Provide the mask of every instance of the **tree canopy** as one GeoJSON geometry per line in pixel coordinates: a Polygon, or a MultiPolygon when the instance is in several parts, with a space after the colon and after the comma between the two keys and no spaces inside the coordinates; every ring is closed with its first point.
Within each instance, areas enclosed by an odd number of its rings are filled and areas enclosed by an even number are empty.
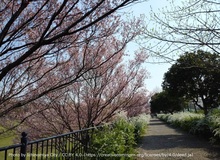
{"type": "Polygon", "coordinates": [[[166,91],[162,91],[162,92],[154,94],[151,98],[150,105],[151,103],[151,113],[159,113],[161,111],[167,113],[167,112],[172,114],[173,112],[182,110],[184,106],[183,100],[182,99],[171,95],[166,91]]]}
{"type": "Polygon", "coordinates": [[[204,110],[204,113],[207,114],[209,109],[213,108],[218,107],[220,99],[220,56],[215,53],[205,52],[200,50],[196,52],[187,52],[178,59],[176,63],[172,65],[168,72],[164,76],[163,89],[168,90],[171,94],[190,99],[199,107],[204,110]],[[198,102],[200,97],[202,99],[203,105],[200,105],[198,102]]]}
{"type": "Polygon", "coordinates": [[[146,76],[145,71],[141,66],[147,57],[145,53],[141,50],[137,51],[135,56],[128,63],[124,63],[125,49],[128,43],[130,42],[140,34],[140,18],[135,18],[125,19],[119,10],[142,1],[132,0],[122,0],[118,1],[99,0],[3,0],[0,4],[0,121],[1,125],[8,129],[13,129],[21,124],[27,127],[33,128],[33,133],[37,134],[40,128],[45,136],[50,132],[62,132],[75,130],[77,128],[83,128],[98,124],[109,120],[113,115],[122,110],[128,109],[127,106],[131,106],[129,112],[135,112],[131,109],[137,101],[141,102],[136,108],[140,107],[139,111],[144,110],[146,102],[138,100],[144,96],[147,91],[143,89],[143,83],[146,76]]]}
{"type": "MultiPolygon", "coordinates": [[[[97,1],[87,0],[71,1],[73,0],[64,0],[60,1],[54,0],[39,1],[19,0],[11,0],[13,1],[2,0],[0,6],[0,96],[0,117],[5,115],[42,97],[47,94],[63,88],[76,82],[81,78],[83,74],[102,65],[123,50],[128,43],[137,35],[138,31],[134,31],[130,25],[122,21],[116,11],[124,7],[136,2],[136,0],[127,0],[110,2],[106,0],[97,1]],[[63,76],[59,75],[59,78],[53,78],[54,82],[44,87],[49,76],[53,74],[57,76],[56,71],[69,66],[75,66],[67,76],[63,76]],[[103,45],[113,40],[116,47],[110,49],[111,53],[104,57],[97,54],[100,48],[108,47],[103,45]],[[119,38],[112,36],[117,33],[119,38]]],[[[136,21],[131,24],[134,25],[136,21]]]]}

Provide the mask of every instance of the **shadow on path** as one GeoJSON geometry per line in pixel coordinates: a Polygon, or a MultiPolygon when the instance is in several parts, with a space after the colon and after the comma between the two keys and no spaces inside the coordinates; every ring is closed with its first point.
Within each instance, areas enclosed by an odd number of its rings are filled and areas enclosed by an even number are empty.
{"type": "MultiPolygon", "coordinates": [[[[193,153],[193,159],[205,160],[206,159],[220,159],[220,147],[218,146],[212,146],[208,141],[189,134],[178,129],[174,128],[155,118],[150,120],[150,123],[146,134],[142,139],[141,143],[139,145],[139,153],[157,153],[157,154],[162,152],[165,153],[185,153],[190,154],[188,153],[193,153]]],[[[187,157],[182,157],[183,160],[187,157]]],[[[177,158],[180,159],[182,158],[177,158]]]]}

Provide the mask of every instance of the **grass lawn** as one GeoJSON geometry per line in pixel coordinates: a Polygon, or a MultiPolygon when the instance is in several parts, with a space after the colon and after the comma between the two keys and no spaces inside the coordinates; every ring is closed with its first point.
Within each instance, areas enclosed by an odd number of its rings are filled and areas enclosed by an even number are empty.
{"type": "MultiPolygon", "coordinates": [[[[0,134],[0,148],[3,147],[10,146],[8,145],[12,145],[14,144],[13,140],[17,137],[16,136],[15,132],[11,131],[8,132],[3,134],[0,134]]],[[[0,158],[3,158],[4,156],[4,152],[0,152],[0,158]]],[[[2,132],[4,130],[6,129],[1,126],[0,127],[0,132],[2,132]]],[[[12,150],[10,150],[9,149],[8,154],[12,152],[12,150]]],[[[19,160],[19,158],[15,158],[15,160],[19,160]]],[[[10,158],[8,159],[10,160],[10,158]]]]}
{"type": "MultiPolygon", "coordinates": [[[[12,145],[15,143],[13,141],[16,137],[16,135],[13,131],[9,131],[9,132],[2,134],[0,134],[0,147],[4,147],[7,146],[12,145]]],[[[4,128],[0,126],[0,131],[3,131],[4,129],[4,128]]]]}
{"type": "Polygon", "coordinates": [[[6,146],[13,145],[13,141],[15,137],[15,135],[10,135],[7,137],[3,136],[5,137],[0,136],[0,147],[5,147],[6,146]]]}

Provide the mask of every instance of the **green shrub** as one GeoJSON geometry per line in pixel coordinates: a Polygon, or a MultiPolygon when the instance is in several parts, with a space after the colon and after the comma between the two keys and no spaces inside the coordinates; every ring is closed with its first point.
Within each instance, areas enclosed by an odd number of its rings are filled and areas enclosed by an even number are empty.
{"type": "Polygon", "coordinates": [[[191,127],[190,132],[191,133],[196,135],[201,136],[205,138],[211,138],[212,136],[212,131],[210,129],[210,124],[209,120],[205,117],[197,121],[197,123],[195,125],[191,127]]]}
{"type": "Polygon", "coordinates": [[[140,140],[142,135],[145,133],[147,126],[148,122],[149,124],[150,119],[150,115],[142,114],[136,117],[132,117],[130,120],[130,121],[133,125],[134,127],[134,131],[135,139],[136,143],[140,141],[138,140],[140,140]]]}
{"type": "MultiPolygon", "coordinates": [[[[145,131],[146,129],[147,124],[149,121],[149,116],[145,115],[140,115],[140,116],[132,118],[129,120],[125,118],[119,118],[113,125],[109,126],[105,126],[101,129],[94,131],[94,133],[92,137],[89,151],[93,154],[97,154],[100,160],[106,160],[110,159],[119,160],[128,160],[133,159],[133,157],[129,157],[129,154],[133,154],[135,153],[134,146],[135,146],[137,141],[145,131]]],[[[96,159],[95,157],[92,159],[96,159]]]]}
{"type": "Polygon", "coordinates": [[[199,119],[200,118],[195,117],[194,119],[194,117],[190,117],[190,118],[185,119],[182,121],[181,122],[180,126],[183,130],[188,131],[190,131],[191,128],[196,125],[196,124],[199,119]]]}
{"type": "Polygon", "coordinates": [[[209,122],[209,126],[211,131],[212,131],[213,137],[211,139],[212,142],[215,143],[220,143],[220,110],[218,109],[214,109],[208,114],[207,118],[209,122]]]}
{"type": "MultiPolygon", "coordinates": [[[[199,114],[204,114],[204,110],[200,109],[198,109],[196,113],[199,114]]],[[[193,113],[194,113],[194,112],[193,111],[193,113]]]]}
{"type": "MultiPolygon", "coordinates": [[[[116,122],[112,127],[113,128],[109,128],[109,126],[105,126],[102,130],[99,130],[95,131],[94,135],[92,138],[91,145],[91,149],[90,147],[91,153],[98,154],[100,160],[108,159],[112,159],[114,155],[125,154],[129,154],[134,153],[134,147],[135,143],[134,136],[134,127],[131,123],[130,125],[126,120],[121,119],[116,122]],[[103,155],[108,155],[106,156],[101,156],[103,155]]],[[[113,158],[116,160],[120,160],[125,158],[129,159],[129,157],[123,157],[117,156],[113,158]]]]}
{"type": "Polygon", "coordinates": [[[216,120],[216,124],[217,124],[215,129],[213,129],[214,137],[212,139],[213,143],[214,142],[218,141],[220,144],[220,118],[219,116],[216,120]]]}

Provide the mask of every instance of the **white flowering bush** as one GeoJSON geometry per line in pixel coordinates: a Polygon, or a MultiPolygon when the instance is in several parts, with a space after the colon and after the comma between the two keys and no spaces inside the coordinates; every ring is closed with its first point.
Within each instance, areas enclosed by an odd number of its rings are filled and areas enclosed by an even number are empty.
{"type": "Polygon", "coordinates": [[[157,117],[162,120],[167,122],[168,119],[171,114],[157,114],[157,117]]]}
{"type": "Polygon", "coordinates": [[[158,117],[159,118],[163,120],[172,125],[183,128],[184,130],[188,131],[190,130],[192,126],[194,126],[197,121],[205,117],[204,116],[203,114],[192,113],[190,112],[178,112],[180,113],[168,114],[159,114],[158,117]]]}
{"type": "Polygon", "coordinates": [[[159,114],[157,115],[159,119],[163,120],[170,124],[183,129],[190,132],[191,133],[196,135],[201,136],[208,138],[210,138],[211,142],[220,142],[220,111],[219,109],[215,109],[211,111],[210,111],[208,115],[206,116],[204,116],[204,114],[193,113],[191,112],[186,112],[174,113],[173,115],[169,114],[159,114]]]}
{"type": "Polygon", "coordinates": [[[150,115],[148,114],[140,114],[140,115],[135,117],[131,117],[130,120],[132,122],[140,122],[146,124],[144,125],[149,124],[150,119],[150,115]]]}
{"type": "Polygon", "coordinates": [[[147,126],[149,123],[150,119],[150,115],[148,114],[149,115],[145,114],[141,114],[141,115],[134,117],[130,118],[130,122],[134,125],[135,128],[134,132],[135,136],[135,140],[137,141],[140,140],[142,134],[144,134],[146,130],[147,126]]]}
{"type": "Polygon", "coordinates": [[[203,114],[199,114],[188,112],[180,112],[182,113],[175,114],[169,117],[168,121],[176,126],[180,127],[187,131],[191,131],[190,130],[198,121],[199,120],[200,120],[204,118],[204,115],[203,114]]]}
{"type": "Polygon", "coordinates": [[[122,111],[118,113],[114,116],[113,121],[116,121],[122,119],[126,119],[127,120],[128,119],[127,114],[125,111],[122,111]]]}

